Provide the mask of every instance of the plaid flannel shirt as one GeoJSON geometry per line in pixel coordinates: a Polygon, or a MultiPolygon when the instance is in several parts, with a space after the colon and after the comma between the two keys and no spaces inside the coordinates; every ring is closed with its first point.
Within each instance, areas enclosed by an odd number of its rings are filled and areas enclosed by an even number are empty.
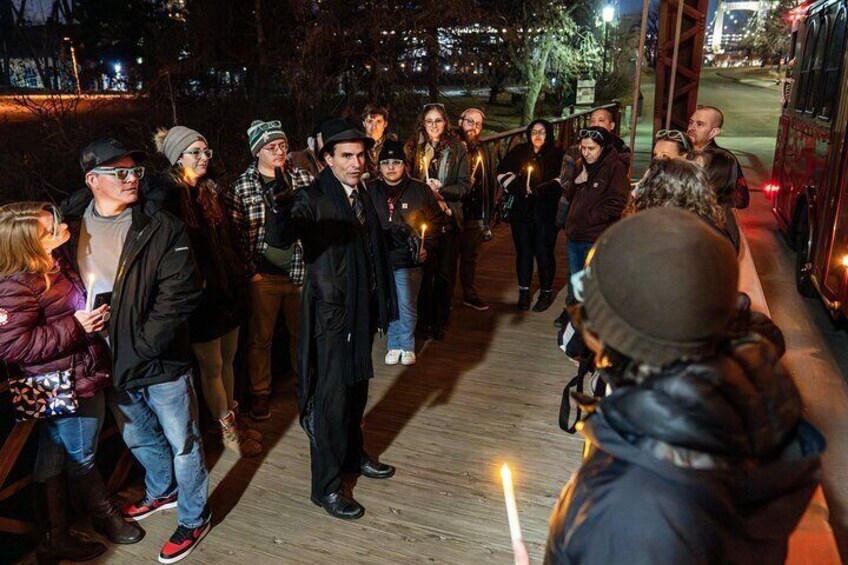
{"type": "MultiPolygon", "coordinates": [[[[254,160],[225,194],[225,203],[231,217],[248,276],[254,275],[257,271],[257,266],[267,246],[265,239],[265,222],[266,206],[262,194],[262,183],[256,162],[254,160]]],[[[292,283],[299,286],[303,284],[305,273],[305,264],[303,258],[303,249],[301,243],[297,240],[293,253],[292,264],[288,275],[292,283]]],[[[285,172],[289,177],[294,190],[310,186],[315,180],[307,170],[287,166],[285,172]]]]}

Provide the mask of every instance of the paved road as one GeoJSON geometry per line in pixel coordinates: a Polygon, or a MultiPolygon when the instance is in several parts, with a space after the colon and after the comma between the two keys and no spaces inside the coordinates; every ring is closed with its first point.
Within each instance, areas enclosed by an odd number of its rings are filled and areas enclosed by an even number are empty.
{"type": "MultiPolygon", "coordinates": [[[[795,378],[804,400],[806,416],[823,431],[828,441],[828,448],[824,461],[824,486],[831,513],[831,519],[844,561],[848,562],[848,439],[848,388],[845,377],[848,373],[848,331],[834,325],[818,300],[799,297],[794,286],[794,255],[779,234],[776,222],[767,201],[759,191],[752,195],[751,207],[741,213],[742,226],[747,236],[773,318],[785,333],[789,350],[784,363],[795,378]]],[[[737,83],[708,73],[702,82],[699,95],[699,103],[721,106],[726,116],[726,126],[719,142],[739,155],[750,184],[756,191],[771,171],[779,110],[780,93],[776,87],[766,88],[737,83]]]]}

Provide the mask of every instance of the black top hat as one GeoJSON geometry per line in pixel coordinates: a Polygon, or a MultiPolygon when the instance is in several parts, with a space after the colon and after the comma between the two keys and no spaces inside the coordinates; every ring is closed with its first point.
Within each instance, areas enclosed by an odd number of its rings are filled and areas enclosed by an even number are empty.
{"type": "Polygon", "coordinates": [[[98,139],[92,142],[83,149],[80,156],[80,165],[84,173],[87,173],[93,169],[99,167],[128,156],[133,158],[137,163],[145,160],[145,152],[138,150],[129,150],[117,139],[107,137],[98,139]]]}
{"type": "Polygon", "coordinates": [[[318,157],[322,157],[325,153],[331,151],[334,145],[340,142],[357,141],[363,141],[366,149],[370,149],[375,142],[363,132],[352,127],[350,123],[345,120],[340,118],[328,120],[321,125],[321,132],[323,145],[318,157]]]}

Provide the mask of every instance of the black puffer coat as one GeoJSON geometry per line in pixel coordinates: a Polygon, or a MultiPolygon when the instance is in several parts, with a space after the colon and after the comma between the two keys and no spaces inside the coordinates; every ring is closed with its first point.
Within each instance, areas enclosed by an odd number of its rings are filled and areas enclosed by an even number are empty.
{"type": "Polygon", "coordinates": [[[774,345],[752,333],[721,354],[703,363],[674,365],[636,385],[620,388],[603,400],[597,413],[585,420],[583,431],[594,448],[563,492],[553,514],[545,561],[552,564],[704,564],[782,564],[786,558],[788,536],[794,530],[819,482],[820,458],[825,442],[818,430],[802,420],[800,398],[791,378],[780,370],[774,345]]]}

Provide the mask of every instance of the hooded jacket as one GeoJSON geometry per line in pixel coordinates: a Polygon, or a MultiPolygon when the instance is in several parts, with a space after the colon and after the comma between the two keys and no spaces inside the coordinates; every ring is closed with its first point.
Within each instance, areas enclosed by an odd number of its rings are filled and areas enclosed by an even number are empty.
{"type": "Polygon", "coordinates": [[[87,334],[74,317],[75,311],[85,309],[85,291],[77,274],[68,269],[64,263],[59,261],[57,270],[48,275],[51,283],[48,289],[44,275],[25,273],[0,278],[0,358],[25,375],[39,375],[72,369],[75,391],[80,398],[88,398],[110,384],[110,360],[107,346],[99,334],[87,334]]]}
{"type": "MultiPolygon", "coordinates": [[[[161,209],[161,204],[143,197],[147,185],[139,187],[139,199],[131,208],[131,223],[121,255],[112,293],[109,327],[109,341],[112,352],[112,376],[115,389],[122,390],[174,381],[191,369],[193,358],[190,344],[188,320],[201,300],[202,290],[201,279],[194,257],[185,225],[173,215],[161,209]]],[[[62,205],[62,213],[68,221],[71,239],[65,247],[69,261],[75,268],[82,215],[92,198],[91,190],[84,188],[71,195],[62,205]]]]}
{"type": "Polygon", "coordinates": [[[825,447],[821,433],[801,419],[801,401],[792,379],[780,370],[776,348],[764,338],[750,333],[717,356],[699,363],[679,363],[647,378],[639,384],[618,388],[601,402],[599,410],[584,422],[583,431],[593,450],[564,490],[552,516],[545,562],[551,564],[683,563],[690,564],[782,564],[786,558],[788,537],[802,516],[820,479],[820,456],[825,447]]]}
{"type": "Polygon", "coordinates": [[[527,142],[518,145],[508,152],[498,165],[497,174],[513,173],[517,176],[504,190],[514,197],[510,222],[528,222],[533,221],[553,224],[555,217],[561,192],[561,186],[558,180],[562,166],[564,151],[554,145],[554,134],[552,125],[547,120],[535,120],[526,127],[527,142]],[[531,130],[538,124],[542,124],[546,132],[545,141],[537,154],[531,142],[531,130]],[[527,181],[528,167],[532,167],[530,174],[530,194],[527,193],[527,181]]]}
{"type": "Polygon", "coordinates": [[[627,168],[612,145],[608,145],[604,149],[599,161],[592,167],[587,167],[588,174],[586,182],[570,184],[565,194],[570,203],[565,229],[569,241],[584,241],[593,242],[610,225],[621,218],[622,213],[629,202],[630,190],[627,174],[627,168]]]}

